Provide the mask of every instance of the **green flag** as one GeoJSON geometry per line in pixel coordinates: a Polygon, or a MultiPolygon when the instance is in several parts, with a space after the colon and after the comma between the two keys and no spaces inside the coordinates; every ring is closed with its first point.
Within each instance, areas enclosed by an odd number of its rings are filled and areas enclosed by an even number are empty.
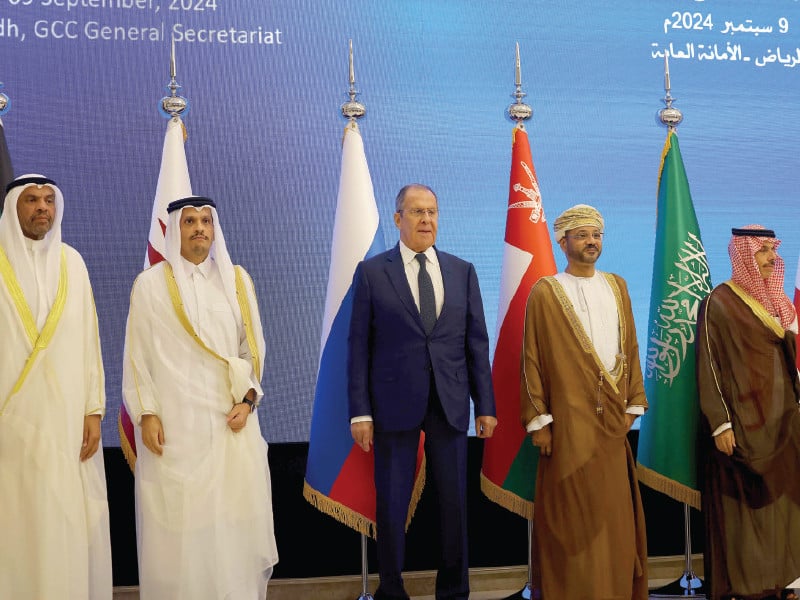
{"type": "Polygon", "coordinates": [[[679,501],[700,509],[700,499],[696,469],[696,444],[699,415],[695,376],[695,330],[700,303],[711,290],[710,274],[676,134],[670,130],[663,150],[658,189],[656,236],[645,370],[645,387],[649,405],[647,413],[642,417],[637,456],[639,478],[642,483],[679,501]]]}

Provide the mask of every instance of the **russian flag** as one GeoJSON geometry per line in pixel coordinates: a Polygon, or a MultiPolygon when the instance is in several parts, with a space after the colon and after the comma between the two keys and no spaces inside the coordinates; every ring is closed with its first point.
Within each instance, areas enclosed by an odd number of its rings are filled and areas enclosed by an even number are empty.
{"type": "MultiPolygon", "coordinates": [[[[347,389],[347,344],[352,308],[352,279],[359,262],[383,251],[385,247],[371,179],[361,136],[356,121],[351,121],[345,129],[342,147],[341,172],[334,226],[329,275],[321,338],[321,351],[311,425],[309,449],[304,486],[304,497],[319,510],[365,535],[375,536],[375,519],[374,453],[364,451],[354,443],[350,431],[347,389]]],[[[420,488],[422,452],[418,455],[417,482],[420,488]]],[[[417,489],[413,497],[417,498],[421,490],[417,489]]]]}

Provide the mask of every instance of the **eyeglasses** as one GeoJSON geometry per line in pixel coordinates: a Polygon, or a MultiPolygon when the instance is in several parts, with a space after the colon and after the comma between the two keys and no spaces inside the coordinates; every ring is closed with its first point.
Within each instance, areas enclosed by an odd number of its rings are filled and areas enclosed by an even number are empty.
{"type": "Polygon", "coordinates": [[[401,213],[405,212],[415,218],[421,218],[426,215],[430,218],[436,218],[438,215],[438,208],[413,208],[411,209],[401,209],[396,212],[401,213]]]}
{"type": "Polygon", "coordinates": [[[565,237],[576,240],[581,241],[585,241],[590,238],[596,241],[601,241],[604,234],[601,232],[590,233],[582,232],[577,234],[571,235],[565,235],[565,237]]]}

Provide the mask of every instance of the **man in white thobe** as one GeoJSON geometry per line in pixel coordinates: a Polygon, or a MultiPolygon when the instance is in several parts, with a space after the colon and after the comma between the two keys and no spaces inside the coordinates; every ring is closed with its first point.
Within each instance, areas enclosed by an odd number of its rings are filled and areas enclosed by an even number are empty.
{"type": "Polygon", "coordinates": [[[260,432],[256,407],[262,395],[260,381],[265,347],[254,287],[247,273],[230,261],[213,200],[194,196],[170,203],[165,243],[166,260],[142,272],[133,285],[128,319],[123,370],[123,399],[135,425],[136,446],[139,450],[135,468],[136,515],[141,600],[264,600],[272,568],[278,559],[273,527],[267,445],[260,432]]]}
{"type": "Polygon", "coordinates": [[[3,339],[0,349],[0,598],[19,600],[61,599],[76,600],[111,600],[112,582],[108,511],[100,423],[105,407],[104,376],[96,312],[87,270],[78,252],[61,242],[61,224],[64,207],[62,194],[53,181],[40,175],[24,175],[9,183],[0,224],[0,329],[3,339]]]}

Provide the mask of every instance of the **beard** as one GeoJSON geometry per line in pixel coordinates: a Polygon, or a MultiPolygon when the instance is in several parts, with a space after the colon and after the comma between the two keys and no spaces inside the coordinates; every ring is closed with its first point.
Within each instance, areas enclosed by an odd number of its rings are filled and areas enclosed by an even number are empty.
{"type": "Polygon", "coordinates": [[[595,264],[603,251],[598,246],[587,246],[580,249],[568,248],[568,258],[576,262],[584,264],[595,264]],[[591,249],[595,249],[595,253],[586,252],[591,249]]]}

